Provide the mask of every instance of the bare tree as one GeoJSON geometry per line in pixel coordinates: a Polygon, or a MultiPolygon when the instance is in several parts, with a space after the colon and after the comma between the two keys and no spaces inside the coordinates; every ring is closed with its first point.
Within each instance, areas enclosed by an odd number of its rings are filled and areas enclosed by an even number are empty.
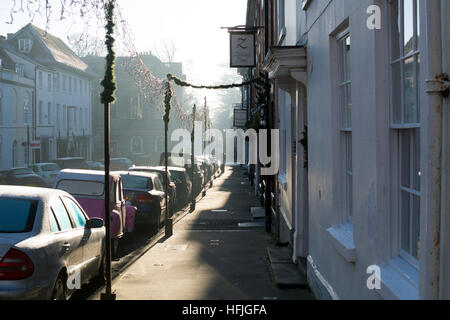
{"type": "Polygon", "coordinates": [[[155,55],[160,61],[167,63],[173,63],[176,55],[176,47],[173,39],[171,38],[169,39],[163,39],[159,41],[158,45],[154,48],[155,55]]]}

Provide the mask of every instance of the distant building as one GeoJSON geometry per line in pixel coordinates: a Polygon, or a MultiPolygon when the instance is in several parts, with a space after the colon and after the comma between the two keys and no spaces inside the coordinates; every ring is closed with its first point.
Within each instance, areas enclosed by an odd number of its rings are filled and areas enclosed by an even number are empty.
{"type": "Polygon", "coordinates": [[[31,140],[35,142],[32,146],[31,162],[45,162],[57,157],[72,156],[82,156],[90,160],[92,152],[92,87],[91,82],[97,75],[90,70],[63,41],[47,32],[36,27],[32,24],[28,24],[17,32],[8,36],[7,43],[23,56],[30,58],[36,62],[33,79],[34,83],[34,94],[32,106],[31,133],[30,131],[31,140]]]}
{"type": "MultiPolygon", "coordinates": [[[[163,101],[164,91],[152,96],[144,96],[130,73],[133,63],[132,59],[127,57],[117,57],[115,73],[117,85],[116,100],[111,106],[111,157],[126,157],[134,160],[139,156],[147,155],[153,164],[159,164],[159,158],[164,149],[163,101]]],[[[100,94],[103,90],[100,84],[103,78],[99,77],[95,80],[93,90],[94,102],[93,121],[95,150],[93,155],[94,159],[104,159],[104,146],[104,108],[100,100],[100,94]]],[[[149,53],[144,53],[141,58],[149,70],[158,78],[165,79],[167,73],[171,73],[184,79],[181,63],[164,63],[149,53]]],[[[105,57],[88,56],[82,59],[94,70],[100,75],[104,69],[105,57]]],[[[169,127],[169,141],[171,131],[181,126],[175,113],[176,109],[172,108],[169,127]]],[[[182,103],[184,89],[174,86],[174,90],[178,101],[182,103]]],[[[169,142],[169,147],[174,144],[169,142]]]]}

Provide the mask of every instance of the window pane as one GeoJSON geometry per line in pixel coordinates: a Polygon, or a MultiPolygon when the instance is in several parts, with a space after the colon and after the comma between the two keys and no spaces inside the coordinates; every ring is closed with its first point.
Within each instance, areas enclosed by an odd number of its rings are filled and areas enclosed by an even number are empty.
{"type": "Polygon", "coordinates": [[[352,127],[352,97],[351,84],[347,84],[349,85],[346,85],[346,96],[347,102],[346,100],[346,105],[347,111],[346,109],[347,123],[347,127],[350,128],[352,127]]]}
{"type": "Polygon", "coordinates": [[[65,191],[72,195],[79,195],[98,196],[102,196],[104,192],[104,184],[100,182],[89,181],[73,180],[62,180],[58,182],[57,189],[65,191]]]}
{"type": "Polygon", "coordinates": [[[64,198],[64,201],[68,208],[69,208],[71,216],[77,228],[86,226],[86,221],[85,217],[83,213],[80,209],[72,200],[68,198],[64,198]]]}
{"type": "Polygon", "coordinates": [[[350,81],[351,77],[351,68],[350,51],[351,43],[350,36],[349,36],[344,39],[343,39],[344,59],[345,70],[344,71],[344,81],[350,81]]]}
{"type": "Polygon", "coordinates": [[[410,211],[411,213],[410,206],[410,194],[404,191],[401,191],[401,248],[405,251],[409,253],[410,253],[410,211]]]}
{"type": "Polygon", "coordinates": [[[404,6],[403,10],[404,16],[404,56],[408,55],[409,53],[413,52],[414,48],[414,1],[416,0],[404,0],[404,6]]]}
{"type": "Polygon", "coordinates": [[[421,122],[420,99],[421,86],[420,85],[420,55],[417,55],[416,58],[416,82],[415,84],[417,89],[416,92],[416,109],[417,113],[416,117],[417,119],[417,123],[419,123],[421,122]]]}
{"type": "Polygon", "coordinates": [[[414,195],[413,198],[413,206],[412,227],[412,250],[411,255],[417,259],[418,259],[419,255],[420,243],[419,244],[420,234],[420,198],[414,195]]]}
{"type": "Polygon", "coordinates": [[[411,160],[411,149],[410,151],[411,143],[411,130],[400,130],[400,162],[401,182],[401,186],[408,188],[412,187],[411,186],[411,170],[410,166],[411,160]]]}
{"type": "Polygon", "coordinates": [[[67,212],[63,204],[60,199],[61,198],[56,198],[52,203],[51,207],[59,224],[62,231],[72,229],[71,221],[70,220],[67,212]]]}
{"type": "Polygon", "coordinates": [[[56,232],[60,231],[56,220],[54,215],[53,212],[50,212],[49,216],[50,218],[50,224],[51,230],[52,232],[56,232]]]}
{"type": "Polygon", "coordinates": [[[396,60],[396,59],[400,58],[401,54],[400,50],[401,42],[401,37],[400,39],[401,31],[400,27],[401,25],[401,16],[399,10],[399,6],[400,0],[398,0],[393,6],[392,4],[391,23],[391,35],[392,39],[391,44],[392,42],[391,49],[391,56],[392,60],[396,60]]]}
{"type": "Polygon", "coordinates": [[[416,89],[414,73],[415,66],[414,62],[416,58],[412,57],[404,61],[404,123],[416,123],[417,119],[416,103],[417,92],[416,89]]]}
{"type": "Polygon", "coordinates": [[[32,230],[34,223],[38,201],[26,200],[22,199],[18,199],[0,198],[0,233],[20,233],[29,232],[32,230]]]}
{"type": "Polygon", "coordinates": [[[402,94],[402,90],[400,86],[401,82],[401,70],[400,65],[401,67],[400,61],[392,66],[392,109],[393,123],[398,124],[402,122],[402,100],[401,96],[402,94]]]}
{"type": "Polygon", "coordinates": [[[420,169],[420,129],[414,129],[413,154],[413,184],[412,188],[415,190],[420,191],[420,178],[421,174],[420,169]]]}

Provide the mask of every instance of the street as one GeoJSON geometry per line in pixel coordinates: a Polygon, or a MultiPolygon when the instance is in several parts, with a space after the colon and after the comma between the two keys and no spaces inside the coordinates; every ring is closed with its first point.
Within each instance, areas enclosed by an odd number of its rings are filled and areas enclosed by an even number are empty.
{"type": "MultiPolygon", "coordinates": [[[[173,237],[165,238],[163,230],[149,239],[142,235],[134,245],[121,249],[122,259],[113,263],[114,276],[113,287],[118,300],[223,300],[235,299],[239,300],[256,299],[314,299],[308,288],[291,288],[281,289],[275,285],[266,253],[266,247],[275,245],[273,235],[266,233],[261,222],[255,222],[250,214],[250,206],[258,206],[258,201],[242,168],[237,166],[226,168],[225,173],[216,179],[212,188],[208,190],[206,196],[198,200],[195,211],[191,213],[180,211],[175,216],[173,237]],[[250,223],[241,227],[239,223],[250,223]],[[131,259],[133,263],[127,264],[131,259]]],[[[89,296],[96,288],[85,288],[72,298],[99,300],[101,289],[89,296]]]]}

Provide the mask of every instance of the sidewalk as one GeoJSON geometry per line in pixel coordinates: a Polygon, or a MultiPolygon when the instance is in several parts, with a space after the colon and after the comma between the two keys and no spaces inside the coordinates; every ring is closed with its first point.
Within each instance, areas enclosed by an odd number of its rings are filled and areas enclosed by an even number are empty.
{"type": "MultiPolygon", "coordinates": [[[[267,256],[267,247],[274,245],[273,235],[265,233],[263,224],[258,226],[245,224],[247,222],[254,222],[249,207],[260,205],[241,167],[227,167],[224,174],[215,180],[213,188],[209,189],[206,196],[197,203],[195,212],[188,214],[173,227],[173,236],[168,239],[163,239],[141,257],[113,282],[113,291],[117,292],[117,300],[217,300],[310,299],[314,298],[308,289],[300,288],[279,289],[275,284],[267,256]],[[238,225],[244,222],[244,227],[238,225]]],[[[100,299],[97,295],[94,299],[100,299]]]]}

